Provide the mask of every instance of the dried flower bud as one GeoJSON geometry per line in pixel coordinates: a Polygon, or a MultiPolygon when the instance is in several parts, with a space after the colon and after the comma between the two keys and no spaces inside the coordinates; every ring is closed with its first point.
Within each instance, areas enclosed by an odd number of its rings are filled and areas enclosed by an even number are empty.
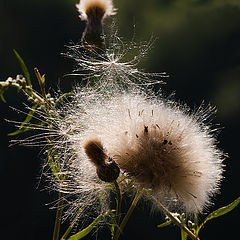
{"type": "Polygon", "coordinates": [[[97,174],[99,178],[103,181],[107,182],[111,182],[115,181],[118,177],[120,172],[120,170],[117,164],[113,159],[109,158],[109,161],[105,163],[105,164],[98,167],[97,168],[97,174]]]}
{"type": "Polygon", "coordinates": [[[104,150],[103,146],[101,142],[98,138],[91,138],[86,141],[84,145],[84,150],[86,154],[91,161],[96,167],[97,174],[99,178],[103,181],[108,182],[112,182],[118,178],[120,171],[120,170],[117,164],[112,158],[108,157],[107,156],[104,152],[104,150]],[[108,161],[105,161],[107,157],[108,161]]]}
{"type": "Polygon", "coordinates": [[[86,154],[93,164],[97,167],[101,165],[105,164],[105,160],[106,156],[104,152],[103,146],[101,142],[98,138],[91,138],[86,141],[84,145],[84,150],[86,154]]]}

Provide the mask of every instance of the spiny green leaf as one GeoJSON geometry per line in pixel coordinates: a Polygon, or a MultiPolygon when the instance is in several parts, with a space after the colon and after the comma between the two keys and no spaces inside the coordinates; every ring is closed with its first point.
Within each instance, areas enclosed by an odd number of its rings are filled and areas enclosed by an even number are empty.
{"type": "Polygon", "coordinates": [[[213,212],[209,214],[203,222],[199,227],[197,230],[197,234],[198,234],[200,230],[206,222],[212,219],[216,218],[225,214],[233,210],[240,202],[240,197],[237,198],[237,199],[228,205],[224,207],[220,208],[213,212]]]}
{"type": "Polygon", "coordinates": [[[99,215],[90,225],[81,231],[76,234],[75,234],[68,238],[68,240],[77,240],[81,239],[91,232],[96,225],[101,221],[104,216],[109,214],[109,211],[104,214],[99,215]]]}
{"type": "Polygon", "coordinates": [[[31,88],[32,87],[31,83],[30,76],[29,72],[23,60],[16,50],[15,49],[13,50],[21,66],[21,68],[28,84],[31,88]]]}
{"type": "Polygon", "coordinates": [[[37,103],[36,105],[35,105],[32,107],[24,121],[22,122],[18,130],[12,133],[9,133],[8,136],[13,136],[27,131],[32,129],[32,128],[28,126],[26,127],[24,127],[26,124],[30,122],[33,116],[38,105],[37,103]]]}
{"type": "Polygon", "coordinates": [[[162,228],[167,226],[171,224],[173,222],[170,220],[167,221],[161,224],[157,225],[158,228],[162,228]]]}

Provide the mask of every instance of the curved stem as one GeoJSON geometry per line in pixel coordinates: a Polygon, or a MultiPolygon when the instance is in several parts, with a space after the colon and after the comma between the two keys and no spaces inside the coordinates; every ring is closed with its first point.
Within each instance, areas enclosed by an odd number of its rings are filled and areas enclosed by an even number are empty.
{"type": "Polygon", "coordinates": [[[156,205],[162,210],[165,215],[169,217],[170,220],[179,227],[185,232],[186,232],[191,239],[196,240],[201,240],[198,237],[193,234],[194,233],[190,231],[185,224],[184,224],[176,217],[166,208],[155,198],[153,197],[151,198],[156,205]]]}
{"type": "Polygon", "coordinates": [[[122,193],[118,183],[116,179],[114,182],[114,183],[116,191],[117,196],[116,203],[117,207],[116,205],[116,220],[113,232],[113,239],[114,239],[117,232],[117,229],[119,225],[121,217],[121,209],[122,197],[122,193]]]}
{"type": "Polygon", "coordinates": [[[62,237],[61,240],[63,240],[67,239],[68,235],[69,235],[78,219],[84,210],[86,206],[85,204],[84,206],[80,208],[73,220],[68,228],[62,237]]]}

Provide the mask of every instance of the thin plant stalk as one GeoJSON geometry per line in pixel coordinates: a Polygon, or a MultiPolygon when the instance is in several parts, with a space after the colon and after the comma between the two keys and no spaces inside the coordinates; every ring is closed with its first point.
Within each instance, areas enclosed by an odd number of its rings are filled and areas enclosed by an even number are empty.
{"type": "Polygon", "coordinates": [[[78,219],[84,210],[86,206],[85,204],[84,206],[80,208],[73,220],[69,227],[62,237],[61,240],[65,240],[68,236],[73,228],[78,219]]]}
{"type": "Polygon", "coordinates": [[[153,202],[161,209],[166,216],[168,216],[171,221],[179,227],[185,232],[186,232],[189,237],[194,240],[201,240],[198,237],[193,234],[193,232],[192,232],[187,228],[185,224],[184,224],[168,210],[156,199],[153,196],[152,198],[153,202]]]}
{"type": "MultiPolygon", "coordinates": [[[[62,213],[63,213],[63,195],[64,195],[62,191],[61,190],[59,191],[58,202],[57,211],[56,216],[54,228],[53,240],[58,240],[59,238],[60,229],[62,213]]],[[[75,153],[69,160],[69,165],[68,163],[67,171],[68,171],[71,164],[72,160],[75,156],[75,153]]],[[[63,181],[65,181],[67,178],[67,174],[65,174],[62,180],[63,181]]],[[[82,211],[80,210],[82,209],[83,211],[85,207],[84,207],[79,210],[79,216],[82,211]]],[[[71,224],[70,227],[68,228],[71,228],[71,224]]],[[[77,220],[78,216],[76,219],[77,220]]],[[[75,222],[74,223],[75,225],[75,222]]]]}
{"type": "Polygon", "coordinates": [[[63,209],[63,194],[60,190],[58,198],[58,203],[56,216],[55,223],[54,227],[53,240],[58,240],[59,238],[60,230],[61,220],[63,209]]]}
{"type": "Polygon", "coordinates": [[[116,220],[113,233],[113,239],[114,239],[117,232],[118,227],[120,222],[121,216],[121,208],[122,198],[122,194],[121,189],[116,179],[114,182],[114,183],[116,191],[117,196],[116,203],[116,220]]]}
{"type": "Polygon", "coordinates": [[[133,200],[131,205],[120,226],[113,239],[114,240],[118,240],[120,236],[120,235],[123,231],[123,230],[131,215],[136,206],[139,199],[141,195],[141,188],[138,188],[138,189],[133,200]]]}

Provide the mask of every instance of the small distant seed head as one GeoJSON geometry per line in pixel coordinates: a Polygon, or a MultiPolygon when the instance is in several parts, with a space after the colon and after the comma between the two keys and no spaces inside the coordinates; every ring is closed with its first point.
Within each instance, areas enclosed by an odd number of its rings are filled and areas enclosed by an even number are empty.
{"type": "Polygon", "coordinates": [[[103,20],[106,16],[114,14],[113,13],[113,8],[112,1],[110,0],[81,0],[79,4],[75,5],[80,13],[80,16],[82,20],[87,20],[86,28],[85,29],[82,35],[82,39],[81,40],[84,45],[89,49],[94,48],[102,48],[104,40],[103,39],[103,20]]]}
{"type": "Polygon", "coordinates": [[[93,16],[90,14],[94,14],[94,8],[96,11],[96,9],[103,13],[102,14],[98,16],[102,18],[99,20],[101,20],[107,16],[114,15],[115,13],[113,7],[112,0],[80,0],[80,1],[77,5],[76,3],[77,10],[78,10],[80,14],[80,18],[83,20],[89,20],[89,17],[93,16]]]}

